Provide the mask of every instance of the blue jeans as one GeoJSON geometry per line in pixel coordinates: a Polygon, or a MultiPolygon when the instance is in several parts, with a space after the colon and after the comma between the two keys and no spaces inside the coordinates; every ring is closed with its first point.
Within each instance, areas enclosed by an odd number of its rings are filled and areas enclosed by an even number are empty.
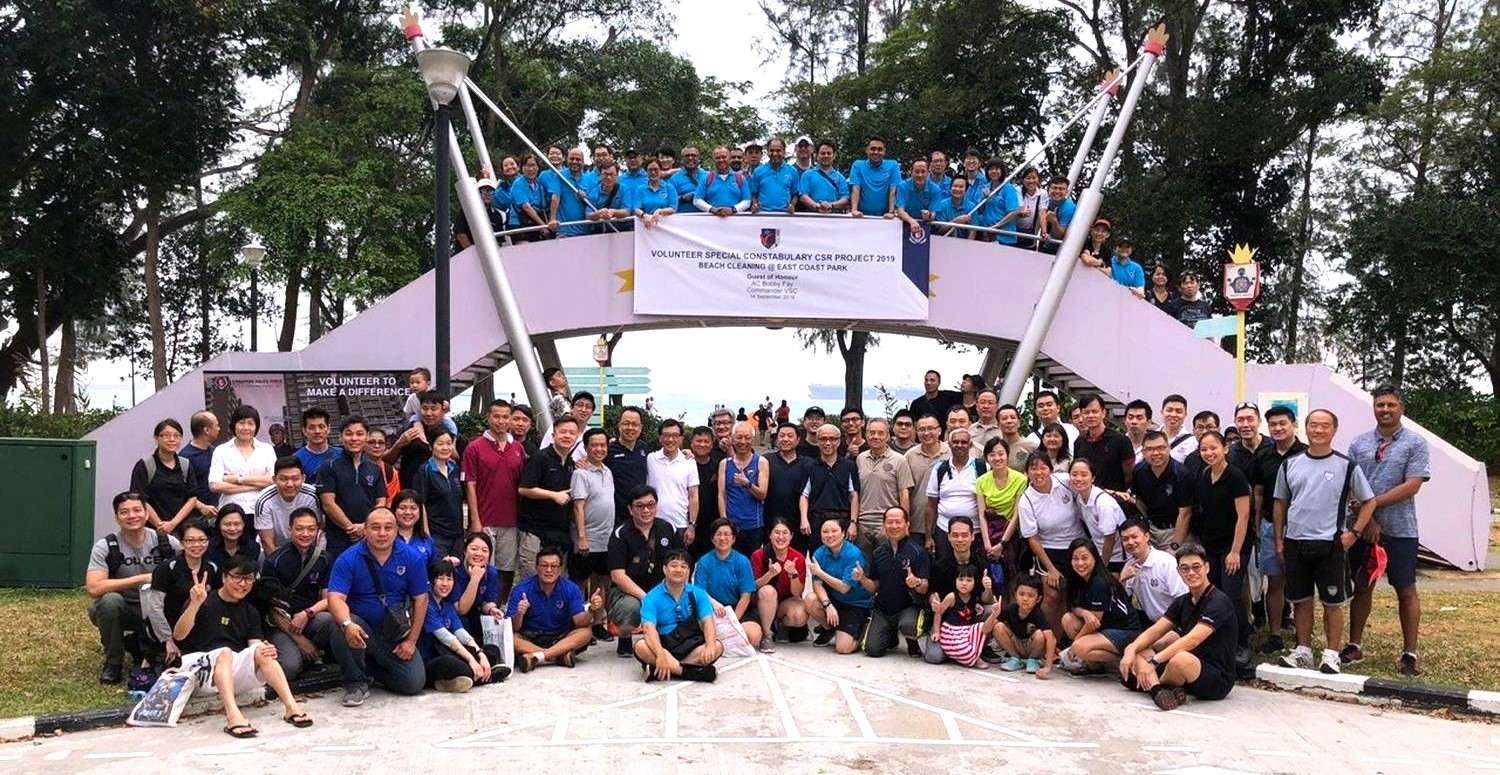
{"type": "Polygon", "coordinates": [[[420,693],[426,685],[425,665],[419,654],[415,654],[411,660],[403,661],[394,654],[395,644],[383,640],[377,627],[370,626],[358,615],[350,615],[354,623],[366,632],[366,648],[356,649],[349,646],[342,628],[330,636],[330,649],[340,666],[345,687],[368,686],[372,677],[388,690],[396,694],[413,695],[420,693]]]}

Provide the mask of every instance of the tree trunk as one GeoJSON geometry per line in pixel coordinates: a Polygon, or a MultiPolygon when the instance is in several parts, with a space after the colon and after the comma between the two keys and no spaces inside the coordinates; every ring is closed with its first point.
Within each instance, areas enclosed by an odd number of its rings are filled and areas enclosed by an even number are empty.
{"type": "Polygon", "coordinates": [[[870,336],[868,332],[860,331],[849,332],[847,343],[844,330],[839,330],[836,335],[837,344],[845,366],[845,407],[863,407],[863,398],[864,365],[870,336]]]}
{"type": "Polygon", "coordinates": [[[293,346],[297,319],[297,313],[302,281],[302,262],[300,254],[305,249],[305,245],[299,245],[296,249],[297,254],[291,258],[287,271],[282,324],[277,346],[280,352],[290,352],[293,346]]]}
{"type": "Polygon", "coordinates": [[[1297,250],[1291,266],[1291,292],[1285,326],[1285,344],[1284,359],[1289,363],[1295,363],[1297,358],[1298,328],[1300,321],[1300,308],[1303,292],[1306,257],[1310,249],[1312,226],[1310,196],[1312,169],[1316,151],[1319,125],[1315,122],[1309,129],[1304,164],[1301,196],[1300,200],[1301,220],[1297,250]]]}
{"type": "Polygon", "coordinates": [[[77,340],[74,321],[71,317],[65,320],[62,327],[62,334],[53,399],[54,412],[58,414],[70,414],[78,412],[75,381],[77,368],[77,340]]]}
{"type": "Polygon", "coordinates": [[[48,329],[46,325],[47,315],[47,284],[45,268],[39,265],[36,273],[37,309],[37,325],[40,378],[38,382],[38,406],[40,414],[48,414],[49,361],[47,346],[48,329]]]}
{"type": "MultiPolygon", "coordinates": [[[[620,330],[606,337],[608,359],[605,364],[606,368],[613,365],[613,354],[618,344],[623,337],[624,330],[620,330]]],[[[623,394],[610,394],[608,397],[609,404],[617,409],[624,407],[624,398],[623,394]]]]}
{"type": "MultiPolygon", "coordinates": [[[[196,227],[197,233],[197,244],[196,259],[200,274],[199,322],[200,336],[198,352],[199,363],[206,362],[210,359],[212,351],[211,296],[213,292],[209,278],[208,252],[205,245],[206,239],[204,224],[201,220],[196,227]]],[[[194,195],[196,207],[201,207],[203,203],[202,177],[195,182],[194,195]]]]}
{"type": "Polygon", "coordinates": [[[168,382],[166,365],[165,336],[162,317],[161,294],[158,272],[160,249],[160,211],[162,193],[153,190],[148,192],[146,211],[146,246],[144,264],[147,309],[151,343],[151,366],[154,388],[159,391],[165,388],[168,382]]]}
{"type": "Polygon", "coordinates": [[[325,280],[322,268],[314,268],[309,274],[308,294],[309,298],[309,343],[314,342],[321,338],[325,332],[323,316],[322,299],[325,288],[325,280]]]}

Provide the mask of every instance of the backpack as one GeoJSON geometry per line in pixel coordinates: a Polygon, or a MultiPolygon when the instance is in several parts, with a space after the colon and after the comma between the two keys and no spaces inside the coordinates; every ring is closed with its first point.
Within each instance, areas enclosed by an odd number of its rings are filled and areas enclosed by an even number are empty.
{"type": "MultiPolygon", "coordinates": [[[[946,460],[939,462],[936,474],[938,485],[940,489],[944,478],[954,474],[951,465],[951,461],[946,460]]],[[[976,478],[983,475],[988,470],[986,464],[982,461],[976,458],[971,458],[969,462],[975,469],[976,478]]]]}
{"type": "MultiPolygon", "coordinates": [[[[154,453],[141,459],[144,466],[146,474],[146,480],[148,484],[153,481],[158,471],[158,461],[154,453]]],[[[178,470],[186,482],[191,468],[190,460],[178,454],[177,458],[179,465],[178,470]]]]}
{"type": "MultiPolygon", "coordinates": [[[[110,532],[105,538],[107,549],[106,564],[110,577],[114,576],[123,564],[124,556],[121,550],[118,535],[110,532]]],[[[165,531],[156,528],[157,544],[151,551],[156,563],[163,563],[171,560],[175,554],[168,537],[165,531]]]]}

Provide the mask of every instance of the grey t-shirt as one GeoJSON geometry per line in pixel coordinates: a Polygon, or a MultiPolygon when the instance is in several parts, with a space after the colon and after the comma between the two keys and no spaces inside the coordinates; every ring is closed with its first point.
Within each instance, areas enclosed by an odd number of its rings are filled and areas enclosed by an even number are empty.
{"type": "Polygon", "coordinates": [[[1288,501],[1285,538],[1300,540],[1331,540],[1337,535],[1348,504],[1338,502],[1348,475],[1350,484],[1349,497],[1361,502],[1375,497],[1365,476],[1346,456],[1335,451],[1321,457],[1315,457],[1305,451],[1286,458],[1278,472],[1274,495],[1277,500],[1288,501]]]}
{"type": "MultiPolygon", "coordinates": [[[[144,534],[144,540],[140,546],[133,546],[121,536],[118,542],[123,560],[117,569],[108,576],[112,579],[121,579],[143,574],[151,574],[157,565],[167,563],[182,548],[175,536],[167,536],[172,552],[159,560],[154,551],[158,545],[159,535],[157,531],[147,528],[144,534]]],[[[107,559],[109,550],[107,540],[102,538],[93,545],[87,567],[88,571],[109,570],[107,559]]],[[[139,588],[131,588],[119,592],[130,603],[139,603],[139,588]]]]}
{"type": "Polygon", "coordinates": [[[615,506],[613,473],[606,465],[594,470],[579,466],[573,472],[571,483],[571,497],[576,500],[585,499],[584,513],[585,527],[591,553],[606,553],[615,522],[615,506]]]}

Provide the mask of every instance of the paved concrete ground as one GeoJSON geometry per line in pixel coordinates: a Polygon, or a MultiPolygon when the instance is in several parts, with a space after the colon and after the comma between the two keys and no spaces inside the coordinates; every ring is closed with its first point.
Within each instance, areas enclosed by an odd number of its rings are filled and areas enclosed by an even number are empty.
{"type": "Polygon", "coordinates": [[[574,772],[672,772],[694,767],[703,772],[1003,772],[1300,773],[1305,772],[1424,773],[1500,770],[1500,726],[1321,700],[1304,696],[1238,687],[1225,702],[1191,703],[1175,713],[1161,713],[1144,698],[1101,678],[1037,680],[1029,676],[926,665],[902,655],[875,660],[806,646],[784,646],[772,657],[726,661],[717,684],[643,684],[634,662],[617,659],[610,648],[592,650],[574,670],[550,667],[460,696],[433,694],[399,699],[378,691],[363,708],[338,708],[336,691],[306,703],[318,723],[305,731],[282,724],[274,704],[248,711],[262,733],[256,740],[236,741],[221,732],[222,715],[187,720],[177,729],[110,729],[0,746],[0,772],[152,772],[266,772],[293,756],[299,772],[429,772],[452,761],[519,772],[554,771],[563,762],[574,772]]]}

